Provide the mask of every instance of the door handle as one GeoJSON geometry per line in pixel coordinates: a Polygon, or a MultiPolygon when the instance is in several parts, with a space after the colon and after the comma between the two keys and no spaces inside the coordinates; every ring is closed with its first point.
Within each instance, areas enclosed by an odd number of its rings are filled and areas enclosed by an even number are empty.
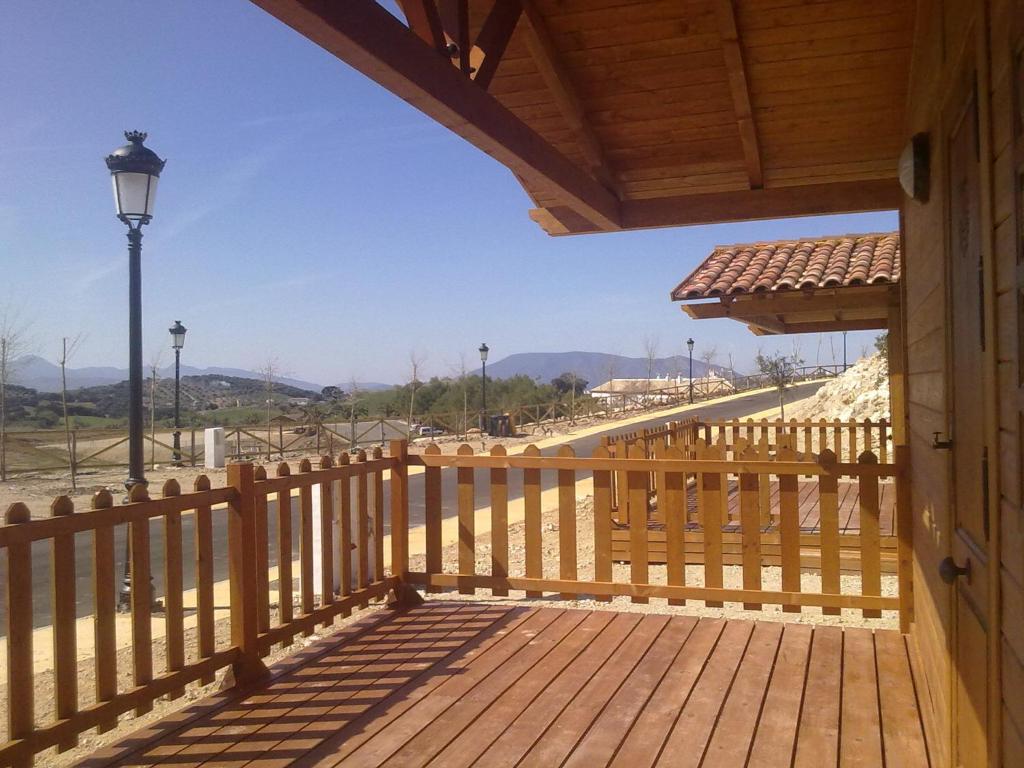
{"type": "Polygon", "coordinates": [[[957,566],[952,557],[946,557],[940,563],[938,569],[941,580],[948,585],[952,585],[957,578],[966,576],[968,583],[970,582],[971,568],[971,560],[967,559],[964,566],[957,566]]]}

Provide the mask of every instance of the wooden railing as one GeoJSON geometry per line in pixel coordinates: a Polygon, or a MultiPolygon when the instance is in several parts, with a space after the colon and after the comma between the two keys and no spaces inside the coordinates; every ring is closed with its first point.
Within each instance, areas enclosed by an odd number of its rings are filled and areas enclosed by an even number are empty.
{"type": "Polygon", "coordinates": [[[503,595],[522,590],[528,598],[556,592],[566,598],[627,596],[637,603],[662,598],[677,606],[696,599],[711,607],[738,601],[751,610],[773,603],[787,612],[861,610],[866,617],[897,610],[904,630],[910,619],[910,544],[902,447],[888,464],[865,452],[854,462],[839,462],[828,449],[811,461],[782,444],[767,461],[748,447],[734,460],[726,459],[726,447],[690,439],[692,424],[658,445],[651,457],[642,439],[615,451],[600,445],[591,457],[577,457],[568,445],[548,457],[532,446],[512,457],[499,445],[483,456],[463,444],[455,455],[441,455],[437,445],[411,456],[404,441],[392,441],[389,457],[379,452],[299,462],[296,472],[282,463],[271,474],[250,464],[231,464],[226,488],[212,489],[203,476],[187,494],[169,480],[155,499],[138,485],[127,503],[117,504],[109,492],[98,492],[89,511],[76,512],[66,496],[54,500],[49,518],[31,519],[24,504],[12,504],[0,529],[0,548],[6,556],[7,742],[0,744],[0,764],[28,765],[43,749],[71,749],[88,729],[108,730],[126,711],[146,712],[160,696],[179,697],[189,683],[211,681],[218,670],[231,666],[235,682],[248,682],[265,673],[262,660],[274,646],[294,639],[408,585],[503,595]],[[898,500],[893,524],[898,542],[898,591],[883,591],[879,490],[894,481],[898,500]],[[802,578],[808,534],[800,529],[800,482],[813,482],[819,507],[819,582],[802,578]],[[37,717],[34,696],[35,642],[52,643],[55,700],[53,712],[37,717]],[[51,568],[50,625],[36,630],[33,581],[33,557],[47,557],[51,568]],[[131,613],[119,620],[115,598],[119,578],[115,546],[120,532],[131,542],[131,613]],[[843,537],[837,489],[842,481],[858,485],[859,534],[843,537]],[[160,671],[153,651],[154,603],[148,585],[156,570],[162,573],[164,660],[160,671]],[[422,560],[410,569],[410,501],[424,508],[422,560]],[[445,566],[442,529],[446,505],[459,525],[454,565],[445,566]],[[658,519],[665,533],[664,567],[658,566],[647,526],[628,523],[658,519]],[[131,628],[128,648],[131,684],[118,686],[118,638],[131,628]],[[92,665],[93,703],[80,706],[79,665],[92,665]],[[490,516],[490,553],[478,564],[478,516],[490,516]],[[617,563],[612,540],[624,522],[628,526],[629,564],[617,563]],[[95,640],[95,659],[80,661],[81,622],[89,623],[95,640]],[[409,467],[423,467],[422,498],[410,499],[409,467]],[[92,607],[81,617],[77,589],[85,575],[92,607]],[[455,469],[455,497],[444,498],[443,469],[455,469]],[[777,502],[765,507],[761,500],[768,483],[778,486],[777,502]],[[476,487],[481,480],[487,489],[487,511],[477,509],[476,487]],[[853,567],[861,578],[855,591],[839,578],[853,567]],[[780,583],[766,583],[764,567],[778,565],[780,583]],[[83,545],[92,559],[88,574],[78,573],[83,545]],[[739,504],[731,511],[725,496],[735,483],[739,504]],[[593,539],[594,558],[581,558],[585,537],[593,539]],[[687,562],[703,565],[702,575],[687,574],[687,562]],[[186,572],[196,586],[186,591],[186,572]],[[151,537],[154,522],[163,532],[151,537]]]}
{"type": "Polygon", "coordinates": [[[860,454],[866,451],[874,452],[883,464],[888,461],[892,448],[892,426],[888,420],[842,421],[838,420],[752,420],[702,420],[695,433],[709,444],[725,443],[728,454],[741,452],[748,446],[766,447],[773,452],[780,445],[787,445],[800,455],[810,459],[826,448],[832,451],[841,462],[855,462],[860,454]]]}
{"type": "Polygon", "coordinates": [[[873,454],[863,454],[857,463],[839,463],[827,449],[816,462],[800,461],[789,447],[782,447],[774,460],[762,460],[749,452],[730,462],[701,439],[692,447],[697,459],[686,458],[679,447],[668,447],[660,458],[646,458],[643,444],[637,441],[623,457],[611,458],[607,447],[599,446],[591,457],[576,457],[568,446],[561,448],[557,457],[541,457],[536,449],[508,457],[499,446],[488,455],[474,455],[471,446],[463,445],[457,455],[443,455],[434,447],[408,463],[425,467],[425,569],[404,577],[429,589],[456,588],[467,594],[483,587],[498,595],[521,589],[529,596],[560,592],[564,597],[586,595],[606,599],[616,595],[630,596],[636,603],[664,597],[673,605],[696,599],[714,607],[731,600],[753,610],[768,602],[794,613],[815,605],[828,614],[858,608],[868,617],[879,616],[881,610],[897,610],[904,625],[909,614],[902,595],[909,595],[909,527],[904,503],[896,521],[900,534],[899,596],[882,595],[878,497],[880,481],[891,477],[902,485],[903,456],[894,464],[881,464],[873,454]],[[629,572],[616,578],[611,538],[616,516],[613,488],[614,475],[621,476],[619,504],[627,507],[626,519],[647,518],[653,502],[664,518],[667,540],[664,580],[652,578],[646,525],[631,526],[629,572]],[[816,484],[820,507],[821,580],[817,590],[802,581],[798,478],[810,476],[816,484]],[[852,544],[857,548],[861,588],[855,595],[842,590],[840,575],[844,543],[840,538],[838,487],[841,478],[851,478],[858,484],[861,533],[852,544]],[[453,467],[457,469],[458,562],[456,571],[443,569],[441,529],[444,505],[439,472],[453,467]],[[477,470],[489,470],[491,549],[489,573],[477,570],[474,497],[477,470]],[[593,525],[594,562],[581,569],[577,559],[579,527],[577,482],[586,473],[592,474],[593,525]],[[510,527],[508,489],[514,473],[523,490],[521,542],[526,554],[521,572],[510,572],[509,549],[510,527]],[[545,563],[545,530],[542,524],[542,472],[556,473],[558,521],[554,525],[558,556],[545,563]],[[759,501],[767,477],[779,485],[778,521],[769,534],[759,501]],[[741,584],[727,584],[723,578],[729,546],[724,533],[737,536],[741,584]],[[685,547],[689,544],[699,547],[705,572],[699,583],[687,583],[685,547]],[[781,588],[764,588],[761,572],[770,553],[781,564],[781,588]],[[724,491],[733,478],[739,487],[739,518],[728,517],[724,491]]]}
{"type": "MultiPolygon", "coordinates": [[[[315,470],[303,459],[294,475],[287,464],[278,465],[275,478],[251,464],[229,464],[227,488],[212,489],[205,475],[196,479],[194,492],[183,493],[175,480],[165,482],[160,498],[150,498],[142,484],[133,487],[129,502],[117,504],[109,491],[97,492],[88,511],[77,512],[68,496],[54,499],[49,518],[33,519],[24,503],[10,505],[0,532],[0,549],[5,553],[7,676],[7,740],[0,747],[0,765],[30,765],[34,754],[55,746],[61,752],[76,746],[79,734],[94,728],[101,733],[115,726],[119,715],[132,709],[143,715],[158,697],[180,698],[189,682],[213,682],[216,671],[232,666],[235,680],[243,682],[264,673],[261,660],[275,643],[289,645],[296,634],[310,635],[317,624],[330,625],[334,619],[384,596],[394,583],[384,572],[384,473],[390,471],[394,487],[405,471],[377,448],[368,461],[365,454],[322,459],[315,470]],[[56,701],[49,716],[36,717],[34,678],[36,642],[50,635],[56,701]],[[50,559],[50,624],[35,631],[33,556],[50,559]],[[80,707],[78,642],[84,621],[91,623],[95,652],[92,661],[93,703],[80,707]],[[119,580],[114,540],[122,532],[130,542],[130,613],[119,620],[116,598],[119,580]],[[118,635],[122,637],[130,629],[131,684],[118,686],[118,635]],[[155,670],[153,636],[154,619],[163,613],[164,670],[155,670]],[[226,590],[218,586],[216,570],[218,540],[226,541],[226,590]],[[162,574],[162,605],[155,604],[150,578],[162,574]],[[194,605],[185,606],[184,574],[194,581],[194,605]],[[91,556],[89,574],[77,572],[84,546],[91,556]],[[88,596],[76,594],[82,576],[89,580],[88,596]],[[79,597],[87,598],[88,616],[79,619],[79,597]],[[334,580],[334,556],[341,562],[340,580],[334,580]],[[186,654],[186,611],[188,616],[191,652],[186,654]],[[316,521],[314,494],[320,495],[320,521],[316,521]],[[299,583],[297,607],[292,608],[295,577],[299,583]],[[163,573],[154,574],[154,549],[163,573]],[[158,537],[150,537],[153,523],[162,528],[158,537]],[[293,504],[298,514],[298,527],[293,531],[293,504]],[[268,520],[271,499],[277,508],[268,520]],[[323,565],[315,574],[314,558],[323,565]]],[[[405,519],[401,509],[391,511],[392,521],[405,519]]],[[[402,503],[403,495],[391,493],[393,502],[402,503]]]]}

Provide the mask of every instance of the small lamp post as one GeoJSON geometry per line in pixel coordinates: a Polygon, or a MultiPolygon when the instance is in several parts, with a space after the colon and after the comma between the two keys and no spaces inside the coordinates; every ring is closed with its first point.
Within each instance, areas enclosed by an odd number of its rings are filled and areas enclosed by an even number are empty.
{"type": "Polygon", "coordinates": [[[689,353],[689,403],[693,405],[693,351],[695,343],[691,336],[686,343],[689,353]]]}
{"type": "Polygon", "coordinates": [[[487,408],[486,401],[486,364],[489,352],[489,348],[486,343],[482,343],[478,350],[482,365],[482,407],[480,420],[481,422],[480,427],[482,434],[485,430],[485,426],[487,408]]]}
{"type": "Polygon", "coordinates": [[[175,466],[181,466],[180,429],[180,355],[183,348],[187,330],[177,319],[174,324],[169,330],[172,340],[172,346],[175,356],[175,380],[174,413],[173,454],[173,461],[175,466]]]}
{"type": "MultiPolygon", "coordinates": [[[[117,216],[128,228],[129,256],[129,477],[125,484],[129,492],[135,485],[147,483],[144,476],[143,417],[142,317],[141,312],[141,256],[142,226],[150,222],[153,214],[158,179],[166,162],[143,144],[148,134],[138,131],[125,131],[127,142],[104,159],[111,175],[117,216]]],[[[130,608],[131,596],[130,573],[130,537],[126,537],[126,552],[123,582],[119,596],[119,607],[124,610],[130,608]]]]}

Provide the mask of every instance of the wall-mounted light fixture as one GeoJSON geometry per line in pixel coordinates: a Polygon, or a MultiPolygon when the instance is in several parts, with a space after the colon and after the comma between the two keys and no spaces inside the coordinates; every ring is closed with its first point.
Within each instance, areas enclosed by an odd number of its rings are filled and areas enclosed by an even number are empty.
{"type": "Polygon", "coordinates": [[[918,202],[927,202],[929,194],[930,176],[930,153],[929,138],[927,133],[918,133],[913,136],[900,155],[898,163],[898,175],[901,186],[907,195],[918,202]]]}

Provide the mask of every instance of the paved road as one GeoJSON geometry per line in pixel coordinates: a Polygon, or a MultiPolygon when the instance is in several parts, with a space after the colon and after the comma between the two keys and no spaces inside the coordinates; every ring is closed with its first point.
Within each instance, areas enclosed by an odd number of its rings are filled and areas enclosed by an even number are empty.
{"type": "MultiPolygon", "coordinates": [[[[35,626],[50,624],[50,566],[47,543],[40,542],[33,546],[33,597],[35,626]]],[[[778,401],[774,392],[761,392],[721,403],[703,406],[697,411],[702,418],[718,420],[732,418],[771,408],[778,401]]],[[[92,534],[79,534],[76,538],[78,616],[84,616],[92,613],[92,534]]],[[[579,456],[588,456],[599,445],[601,437],[664,424],[665,418],[653,418],[567,442],[579,456]]],[[[226,516],[214,514],[214,579],[222,580],[227,578],[226,516]]],[[[155,594],[160,595],[163,589],[163,530],[160,521],[154,521],[151,528],[153,583],[155,594]]],[[[410,524],[418,525],[424,522],[423,474],[410,476],[410,524]]],[[[443,513],[445,517],[456,514],[456,474],[454,469],[442,470],[443,513]]],[[[185,564],[193,562],[192,535],[192,515],[185,515],[182,522],[183,555],[185,564]]],[[[489,506],[489,489],[485,470],[478,470],[475,492],[477,508],[489,506]]],[[[124,526],[120,526],[115,532],[116,573],[121,573],[124,565],[124,526]]],[[[786,399],[797,400],[814,393],[821,383],[795,385],[786,399]]],[[[522,493],[522,473],[514,472],[509,475],[509,499],[521,498],[522,493]]],[[[556,472],[542,472],[542,487],[546,489],[556,485],[556,472]]],[[[186,565],[183,581],[186,591],[194,586],[194,571],[186,565]]],[[[299,530],[297,504],[292,504],[293,530],[299,530]]],[[[5,633],[6,610],[0,613],[0,637],[5,633]]],[[[271,525],[270,552],[276,552],[274,529],[271,525]]],[[[4,594],[6,587],[4,574],[0,571],[0,595],[4,594]]],[[[554,455],[559,447],[544,449],[543,455],[554,455]]],[[[276,504],[271,503],[268,510],[273,520],[276,513],[276,504]]],[[[389,488],[385,481],[385,511],[388,507],[389,488]]],[[[276,563],[272,555],[271,566],[276,563]]]]}

